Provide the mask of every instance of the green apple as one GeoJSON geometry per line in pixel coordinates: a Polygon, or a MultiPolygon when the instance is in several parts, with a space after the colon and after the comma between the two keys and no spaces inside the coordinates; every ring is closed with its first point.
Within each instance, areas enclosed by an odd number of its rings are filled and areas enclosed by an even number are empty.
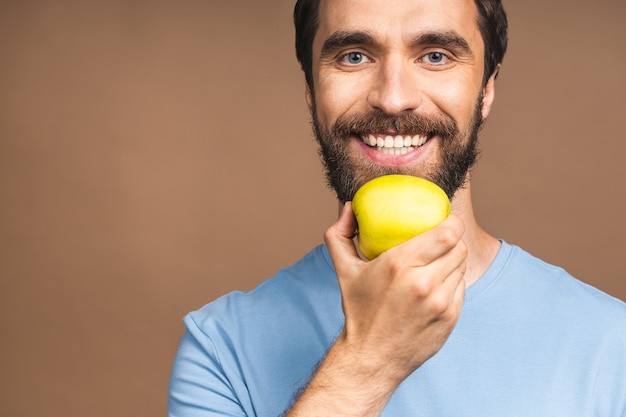
{"type": "Polygon", "coordinates": [[[436,226],[450,214],[450,202],[444,191],[437,185],[427,180],[417,177],[406,175],[387,175],[373,179],[365,184],[355,193],[352,203],[352,208],[358,224],[358,242],[361,253],[368,259],[374,259],[385,251],[422,233],[436,226]]]}

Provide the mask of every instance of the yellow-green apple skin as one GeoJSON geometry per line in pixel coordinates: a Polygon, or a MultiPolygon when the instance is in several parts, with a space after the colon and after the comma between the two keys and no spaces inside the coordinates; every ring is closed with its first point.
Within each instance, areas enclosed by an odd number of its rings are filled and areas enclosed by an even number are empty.
{"type": "Polygon", "coordinates": [[[386,175],[374,179],[366,183],[355,193],[352,203],[352,208],[358,224],[358,236],[359,250],[367,259],[372,260],[385,251],[418,235],[434,227],[444,220],[450,214],[450,202],[444,191],[437,185],[427,180],[417,177],[406,175],[386,175]]]}

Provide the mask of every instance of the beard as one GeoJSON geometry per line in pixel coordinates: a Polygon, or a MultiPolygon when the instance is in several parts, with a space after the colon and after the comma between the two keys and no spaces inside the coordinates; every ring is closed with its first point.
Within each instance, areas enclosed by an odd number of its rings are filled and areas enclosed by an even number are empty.
{"type": "Polygon", "coordinates": [[[399,174],[418,176],[433,182],[442,188],[451,200],[458,189],[464,186],[469,176],[469,172],[476,162],[480,153],[478,147],[478,135],[483,123],[481,111],[482,96],[480,96],[470,125],[466,131],[460,132],[455,121],[448,116],[424,116],[408,112],[397,115],[389,115],[379,110],[341,117],[328,129],[320,123],[314,104],[312,108],[312,123],[314,134],[319,145],[319,153],[323,163],[327,183],[342,203],[352,200],[355,192],[366,182],[382,175],[399,174]],[[392,131],[402,135],[426,134],[430,140],[436,135],[440,140],[439,159],[420,166],[405,166],[401,167],[377,165],[365,157],[350,154],[350,136],[371,133],[382,133],[392,131]]]}

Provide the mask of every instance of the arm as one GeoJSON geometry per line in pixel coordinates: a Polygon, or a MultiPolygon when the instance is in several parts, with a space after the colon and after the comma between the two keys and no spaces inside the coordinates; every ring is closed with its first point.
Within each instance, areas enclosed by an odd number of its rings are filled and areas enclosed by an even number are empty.
{"type": "MultiPolygon", "coordinates": [[[[247,416],[235,393],[235,389],[226,377],[211,341],[207,338],[201,339],[194,336],[196,328],[191,327],[182,338],[174,363],[170,379],[168,403],[168,417],[211,417],[216,416],[243,417],[247,416]]],[[[193,326],[193,322],[188,322],[188,326],[193,326]]]]}
{"type": "Polygon", "coordinates": [[[340,416],[379,416],[398,385],[442,347],[457,322],[462,306],[465,285],[463,279],[467,249],[461,238],[464,229],[461,221],[453,215],[437,227],[386,252],[371,262],[363,261],[358,255],[351,237],[356,227],[349,202],[344,208],[338,222],[329,228],[325,237],[338,276],[345,318],[345,328],[330,349],[306,388],[288,413],[287,417],[340,416]]]}

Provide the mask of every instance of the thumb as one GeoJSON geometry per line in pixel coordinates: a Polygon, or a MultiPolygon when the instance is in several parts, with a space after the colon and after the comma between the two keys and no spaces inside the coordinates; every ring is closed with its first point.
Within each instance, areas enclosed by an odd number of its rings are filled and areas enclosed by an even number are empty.
{"type": "Polygon", "coordinates": [[[360,260],[353,240],[357,225],[356,220],[352,211],[351,202],[346,202],[337,221],[327,229],[324,235],[324,239],[327,245],[337,273],[340,274],[341,266],[351,259],[356,259],[360,260]]]}

